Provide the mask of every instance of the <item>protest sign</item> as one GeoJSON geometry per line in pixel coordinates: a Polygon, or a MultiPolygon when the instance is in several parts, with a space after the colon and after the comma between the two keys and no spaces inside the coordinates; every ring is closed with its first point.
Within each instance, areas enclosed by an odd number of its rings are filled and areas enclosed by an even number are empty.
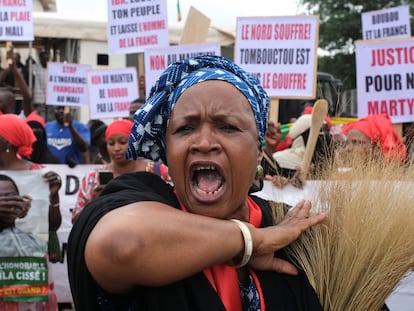
{"type": "Polygon", "coordinates": [[[238,17],[237,22],[235,53],[234,61],[259,80],[270,96],[281,98],[306,98],[311,99],[315,98],[316,82],[317,55],[319,16],[287,16],[285,17],[238,17]]]}
{"type": "Polygon", "coordinates": [[[362,38],[365,40],[389,38],[397,38],[410,37],[411,35],[410,20],[409,5],[402,6],[367,12],[361,13],[362,29],[362,38]]]}
{"type": "Polygon", "coordinates": [[[108,25],[107,29],[109,49],[109,54],[123,54],[143,52],[144,48],[158,46],[169,46],[169,40],[167,10],[166,0],[138,1],[140,0],[108,0],[108,25]]]}
{"type": "Polygon", "coordinates": [[[0,41],[34,41],[33,19],[32,12],[33,5],[32,0],[18,1],[2,0],[0,3],[0,41]]]}
{"type": "Polygon", "coordinates": [[[13,195],[24,196],[29,203],[29,209],[27,213],[23,212],[6,227],[2,222],[2,229],[0,232],[0,299],[6,301],[47,301],[49,292],[48,277],[47,254],[48,228],[49,186],[42,178],[43,170],[33,170],[31,171],[0,171],[0,190],[1,196],[13,195]]]}
{"type": "Polygon", "coordinates": [[[413,94],[414,84],[414,38],[396,39],[363,41],[356,41],[356,62],[358,98],[358,119],[367,115],[385,113],[389,115],[393,123],[413,122],[414,118],[414,98],[413,94]]]}
{"type": "Polygon", "coordinates": [[[105,69],[92,70],[87,72],[87,79],[90,109],[90,119],[125,117],[129,116],[129,109],[130,103],[138,97],[138,90],[137,73],[135,67],[127,67],[129,68],[113,69],[105,69]]]}
{"type": "Polygon", "coordinates": [[[211,20],[201,12],[191,6],[187,15],[185,25],[181,35],[180,44],[188,44],[205,43],[208,35],[208,31],[210,26],[211,20]]]}
{"type": "Polygon", "coordinates": [[[51,264],[50,263],[51,274],[53,277],[55,287],[55,291],[59,302],[72,302],[72,298],[68,279],[66,257],[67,242],[70,231],[72,227],[71,218],[71,211],[75,206],[77,197],[81,183],[83,177],[90,171],[99,167],[99,165],[78,165],[73,168],[62,164],[51,165],[47,164],[47,171],[51,170],[61,175],[62,185],[59,191],[60,203],[60,209],[62,217],[62,223],[57,232],[60,241],[64,256],[63,261],[51,264]]]}
{"type": "Polygon", "coordinates": [[[84,65],[64,63],[59,63],[49,62],[47,68],[48,75],[47,92],[47,98],[46,102],[48,105],[69,106],[88,106],[88,99],[86,77],[86,72],[91,69],[91,65],[84,65]]]}
{"type": "Polygon", "coordinates": [[[150,89],[161,74],[169,65],[177,61],[183,60],[183,59],[200,55],[221,55],[220,44],[186,44],[188,45],[183,45],[164,47],[150,48],[145,50],[144,56],[145,58],[145,79],[146,93],[148,97],[150,89]]]}

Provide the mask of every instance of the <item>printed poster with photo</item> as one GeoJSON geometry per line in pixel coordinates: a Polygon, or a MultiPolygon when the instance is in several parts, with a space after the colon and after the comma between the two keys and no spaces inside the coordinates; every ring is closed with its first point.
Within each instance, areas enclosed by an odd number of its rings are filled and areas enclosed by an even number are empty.
{"type": "Polygon", "coordinates": [[[0,195],[1,223],[2,229],[0,233],[0,300],[7,301],[47,301],[49,292],[47,259],[49,194],[49,185],[41,176],[46,172],[42,169],[30,171],[0,171],[0,195]],[[4,203],[8,197],[17,195],[25,197],[29,204],[25,209],[20,205],[13,207],[4,203]]]}

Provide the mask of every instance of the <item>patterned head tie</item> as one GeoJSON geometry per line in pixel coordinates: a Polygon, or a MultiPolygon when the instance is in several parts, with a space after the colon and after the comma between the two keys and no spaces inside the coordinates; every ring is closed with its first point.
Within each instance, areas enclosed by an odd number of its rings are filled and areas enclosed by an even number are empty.
{"type": "Polygon", "coordinates": [[[165,140],[166,130],[173,109],[176,102],[183,92],[191,86],[203,81],[212,80],[222,80],[230,83],[243,93],[250,104],[255,117],[260,141],[263,141],[267,125],[269,103],[270,103],[268,95],[257,80],[231,61],[221,56],[210,56],[205,55],[187,59],[172,64],[164,71],[151,89],[149,96],[146,102],[134,115],[134,125],[131,131],[128,149],[126,157],[130,159],[134,159],[142,157],[156,161],[160,160],[167,165],[165,140]]]}

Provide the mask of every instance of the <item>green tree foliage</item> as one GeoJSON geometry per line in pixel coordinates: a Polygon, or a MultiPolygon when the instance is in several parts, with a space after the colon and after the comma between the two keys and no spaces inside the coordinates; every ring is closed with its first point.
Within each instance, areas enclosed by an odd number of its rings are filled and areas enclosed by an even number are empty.
{"type": "MultiPolygon", "coordinates": [[[[404,5],[410,4],[411,16],[414,11],[414,0],[401,1],[387,0],[318,0],[299,0],[299,6],[302,13],[320,16],[319,39],[319,47],[325,51],[329,56],[320,56],[318,62],[318,70],[330,73],[343,82],[343,90],[356,88],[356,75],[354,45],[354,41],[362,39],[361,13],[404,5]]],[[[413,20],[411,20],[411,28],[413,28],[413,20]]]]}

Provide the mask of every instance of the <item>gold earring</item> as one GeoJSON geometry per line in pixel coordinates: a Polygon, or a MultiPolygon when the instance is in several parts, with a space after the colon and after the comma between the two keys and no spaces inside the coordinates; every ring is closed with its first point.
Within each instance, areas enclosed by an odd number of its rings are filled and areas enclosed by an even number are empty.
{"type": "Polygon", "coordinates": [[[264,170],[262,166],[261,165],[257,165],[256,170],[255,180],[258,180],[263,179],[264,175],[264,170]]]}

